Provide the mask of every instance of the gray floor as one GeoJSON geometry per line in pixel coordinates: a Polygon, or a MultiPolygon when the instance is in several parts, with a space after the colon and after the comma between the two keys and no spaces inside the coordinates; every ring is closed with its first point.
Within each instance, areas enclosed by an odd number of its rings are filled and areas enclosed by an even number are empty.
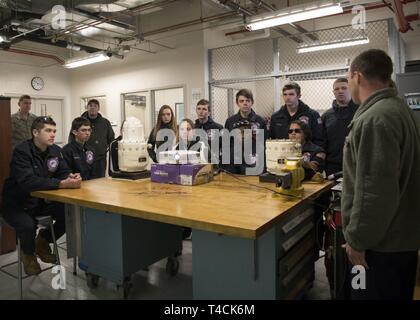
{"type": "MultiPolygon", "coordinates": [[[[149,267],[149,271],[141,271],[133,275],[132,280],[132,285],[129,295],[129,299],[163,299],[174,300],[183,299],[187,300],[192,299],[192,258],[191,241],[187,239],[184,243],[183,255],[179,257],[180,265],[179,271],[177,275],[173,277],[167,274],[165,271],[166,260],[160,261],[149,267]]],[[[50,270],[46,271],[35,277],[31,277],[23,281],[24,299],[30,299],[34,300],[39,299],[120,299],[122,296],[122,290],[117,288],[114,283],[101,279],[97,289],[91,289],[87,287],[85,273],[79,270],[78,274],[75,277],[72,272],[73,268],[73,264],[72,259],[66,259],[66,251],[59,248],[62,265],[66,268],[66,290],[56,290],[52,288],[51,282],[54,275],[50,270]]],[[[325,276],[325,269],[323,263],[323,259],[319,259],[316,264],[316,278],[312,289],[308,294],[308,299],[321,300],[330,299],[330,295],[328,282],[325,276]]],[[[0,299],[5,300],[18,299],[18,289],[17,282],[18,281],[0,272],[0,299]]],[[[9,254],[0,256],[0,266],[4,265],[16,259],[16,253],[9,254]]],[[[16,265],[8,268],[9,273],[17,270],[16,265]]],[[[64,237],[58,241],[61,243],[66,239],[64,237]]],[[[41,263],[41,267],[49,266],[41,263]]]]}

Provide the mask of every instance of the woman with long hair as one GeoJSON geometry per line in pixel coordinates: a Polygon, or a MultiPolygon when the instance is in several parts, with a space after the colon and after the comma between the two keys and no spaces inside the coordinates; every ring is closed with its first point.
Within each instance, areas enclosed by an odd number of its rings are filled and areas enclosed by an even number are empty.
{"type": "Polygon", "coordinates": [[[176,143],[175,142],[175,138],[177,135],[177,124],[176,119],[174,113],[172,109],[169,105],[163,105],[160,109],[158,114],[156,126],[152,130],[149,136],[148,141],[148,151],[149,155],[154,162],[157,163],[157,156],[156,151],[163,143],[167,141],[167,136],[164,141],[157,141],[158,134],[161,129],[167,129],[172,130],[174,134],[172,144],[176,143]]]}

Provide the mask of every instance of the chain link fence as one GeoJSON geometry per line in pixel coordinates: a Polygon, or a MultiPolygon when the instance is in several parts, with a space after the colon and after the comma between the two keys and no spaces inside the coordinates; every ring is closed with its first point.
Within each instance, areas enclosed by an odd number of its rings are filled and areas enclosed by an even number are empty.
{"type": "Polygon", "coordinates": [[[318,31],[313,34],[319,38],[315,42],[305,37],[305,46],[310,46],[320,43],[331,42],[335,42],[363,37],[368,37],[369,43],[367,44],[327,50],[303,53],[297,53],[297,49],[301,45],[288,38],[283,38],[279,43],[279,49],[280,53],[279,57],[280,69],[285,71],[294,72],[299,72],[319,68],[325,68],[345,65],[360,53],[368,49],[374,48],[388,51],[388,33],[387,20],[366,23],[366,30],[360,29],[353,29],[352,26],[347,26],[318,31]]]}
{"type": "Polygon", "coordinates": [[[265,118],[269,118],[274,110],[274,79],[262,79],[264,80],[259,80],[243,82],[236,82],[225,84],[218,86],[212,86],[211,96],[213,97],[212,104],[212,116],[218,123],[225,124],[226,119],[239,111],[235,103],[236,93],[241,89],[248,89],[252,91],[254,100],[253,110],[259,115],[265,118]]]}
{"type": "Polygon", "coordinates": [[[273,70],[273,47],[271,38],[266,40],[256,41],[251,43],[225,47],[214,49],[211,50],[211,63],[210,67],[211,73],[212,80],[222,80],[226,79],[251,77],[257,75],[262,75],[271,73],[273,70]]]}
{"type": "Polygon", "coordinates": [[[325,41],[333,42],[351,38],[369,37],[369,43],[367,44],[343,48],[305,53],[297,53],[298,46],[302,45],[286,37],[278,38],[278,61],[274,60],[276,56],[273,51],[273,39],[255,41],[251,43],[225,47],[210,50],[210,63],[209,68],[211,77],[210,96],[213,107],[213,117],[219,122],[223,124],[227,117],[238,111],[234,101],[234,96],[239,89],[246,88],[252,90],[255,99],[254,110],[263,117],[269,117],[273,113],[276,103],[284,104],[281,96],[275,97],[275,86],[277,81],[280,89],[279,95],[281,95],[281,87],[289,81],[297,81],[302,89],[302,101],[322,114],[326,109],[330,108],[333,98],[332,84],[337,77],[346,76],[348,63],[362,51],[372,48],[382,49],[388,53],[388,20],[366,23],[366,30],[355,30],[351,26],[347,26],[313,32],[319,40],[313,41],[304,36],[305,45],[313,45],[325,41]],[[279,64],[279,70],[275,70],[274,66],[279,64]]]}

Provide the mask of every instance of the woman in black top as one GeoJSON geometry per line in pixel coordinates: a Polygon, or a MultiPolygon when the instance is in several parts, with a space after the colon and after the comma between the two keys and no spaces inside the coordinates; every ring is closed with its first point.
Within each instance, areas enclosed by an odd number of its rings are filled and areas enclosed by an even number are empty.
{"type": "Polygon", "coordinates": [[[173,131],[172,144],[174,144],[177,133],[177,124],[176,119],[174,113],[172,109],[169,105],[163,105],[160,109],[158,115],[157,122],[155,126],[152,130],[147,141],[148,145],[148,152],[151,159],[156,163],[158,162],[156,152],[163,143],[167,141],[167,136],[164,141],[157,141],[158,132],[162,129],[169,129],[173,131]]]}
{"type": "Polygon", "coordinates": [[[289,139],[298,141],[302,146],[302,165],[305,171],[305,180],[310,180],[317,172],[322,173],[324,169],[325,163],[326,154],[323,148],[311,142],[312,135],[309,127],[304,121],[296,120],[291,122],[288,132],[289,136],[289,139]]]}

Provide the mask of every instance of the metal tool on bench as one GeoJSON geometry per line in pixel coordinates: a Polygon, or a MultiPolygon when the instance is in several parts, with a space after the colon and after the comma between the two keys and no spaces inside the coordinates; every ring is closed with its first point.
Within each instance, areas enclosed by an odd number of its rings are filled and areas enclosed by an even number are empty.
{"type": "Polygon", "coordinates": [[[292,196],[299,197],[303,197],[303,193],[304,189],[302,185],[302,182],[305,176],[300,157],[288,157],[285,161],[285,165],[281,172],[276,174],[277,176],[277,180],[276,187],[280,193],[292,196]]]}
{"type": "Polygon", "coordinates": [[[302,182],[304,178],[304,171],[302,167],[301,159],[302,153],[301,144],[295,141],[283,139],[281,140],[266,140],[266,146],[267,172],[260,176],[260,182],[275,182],[280,193],[292,196],[299,197],[303,197],[303,189],[302,182]]]}
{"type": "Polygon", "coordinates": [[[301,144],[295,141],[286,139],[278,139],[274,140],[266,140],[266,149],[265,156],[266,154],[267,171],[272,174],[280,173],[285,166],[286,159],[289,157],[300,157],[302,154],[302,149],[301,144]]]}

